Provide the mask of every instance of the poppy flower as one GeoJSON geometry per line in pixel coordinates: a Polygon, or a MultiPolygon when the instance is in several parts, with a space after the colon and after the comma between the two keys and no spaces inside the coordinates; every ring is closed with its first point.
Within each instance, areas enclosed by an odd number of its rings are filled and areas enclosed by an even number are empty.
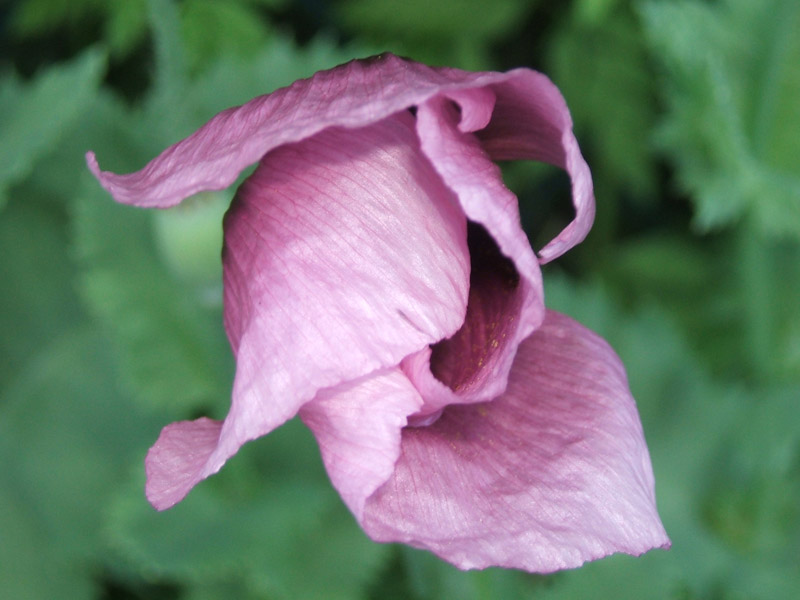
{"type": "Polygon", "coordinates": [[[544,75],[528,69],[478,73],[427,66],[388,54],[353,61],[218,114],[191,136],[169,148],[136,173],[121,175],[101,171],[92,152],[87,154],[88,167],[119,203],[165,209],[198,192],[226,188],[251,163],[258,166],[240,187],[224,219],[224,325],[236,359],[231,408],[224,422],[204,418],[167,425],[146,457],[147,499],[160,511],[180,501],[194,485],[215,472],[247,441],[263,436],[298,414],[314,433],[332,483],[367,534],[377,541],[396,541],[428,549],[463,569],[495,565],[546,573],[619,551],[635,554],[670,544],[656,512],[652,471],[636,408],[620,360],[603,340],[569,318],[545,309],[540,264],[555,258],[586,237],[595,214],[591,177],[573,134],[570,116],[560,92],[544,75]],[[570,177],[576,218],[536,255],[521,227],[517,199],[504,184],[496,160],[540,160],[565,169],[570,177]]]}

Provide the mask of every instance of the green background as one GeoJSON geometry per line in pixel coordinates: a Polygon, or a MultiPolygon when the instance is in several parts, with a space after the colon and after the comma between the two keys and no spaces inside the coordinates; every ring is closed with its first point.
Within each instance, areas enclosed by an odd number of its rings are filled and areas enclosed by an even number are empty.
{"type": "MultiPolygon", "coordinates": [[[[184,0],[31,0],[0,4],[0,597],[18,599],[405,599],[572,598],[777,599],[800,597],[800,107],[800,4],[794,0],[527,0],[305,0],[184,0]],[[207,194],[171,211],[149,212],[116,205],[86,171],[83,153],[93,148],[106,169],[129,173],[222,109],[342,62],[386,50],[430,63],[479,70],[528,66],[546,72],[564,92],[595,183],[599,217],[584,244],[545,268],[546,301],[604,335],[625,360],[656,470],[658,505],[674,547],[637,558],[614,556],[572,571],[542,577],[497,569],[463,573],[422,551],[367,541],[327,481],[313,437],[296,421],[244,448],[220,473],[197,487],[182,504],[164,514],[153,511],[143,498],[143,456],[163,425],[174,420],[227,413],[234,364],[221,326],[220,219],[231,193],[207,194]]],[[[527,229],[537,249],[570,215],[565,175],[539,165],[504,165],[507,184],[518,194],[527,229]]]]}

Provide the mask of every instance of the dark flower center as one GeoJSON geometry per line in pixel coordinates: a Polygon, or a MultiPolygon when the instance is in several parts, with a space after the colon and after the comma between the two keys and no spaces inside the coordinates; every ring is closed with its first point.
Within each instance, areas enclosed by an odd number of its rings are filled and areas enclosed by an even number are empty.
{"type": "Polygon", "coordinates": [[[440,381],[456,392],[464,391],[478,385],[491,373],[494,360],[516,327],[521,298],[519,291],[520,276],[513,262],[502,253],[494,239],[481,224],[468,221],[467,240],[471,263],[470,286],[466,316],[463,325],[452,337],[433,345],[430,363],[431,372],[440,381]]]}

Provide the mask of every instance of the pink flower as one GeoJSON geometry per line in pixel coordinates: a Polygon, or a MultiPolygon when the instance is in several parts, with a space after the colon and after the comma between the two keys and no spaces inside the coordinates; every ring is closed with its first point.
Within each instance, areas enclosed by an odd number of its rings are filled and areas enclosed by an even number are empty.
{"type": "Polygon", "coordinates": [[[131,175],[101,172],[92,153],[86,155],[90,169],[119,203],[166,208],[197,192],[228,187],[248,164],[259,165],[240,188],[225,218],[224,275],[225,327],[237,361],[230,413],[222,423],[204,418],[167,425],[146,458],[148,500],[160,511],[178,503],[196,483],[216,472],[245,442],[264,435],[298,414],[315,434],[331,481],[368,535],[379,541],[397,541],[428,549],[463,569],[495,565],[548,573],[619,551],[635,554],[670,545],[655,509],[652,471],[638,416],[620,361],[604,341],[569,318],[545,309],[539,264],[559,256],[586,236],[595,214],[591,178],[572,132],[569,113],[559,92],[545,76],[527,69],[479,73],[425,66],[389,54],[340,66],[226,111],[131,175]],[[535,256],[520,225],[516,196],[505,187],[495,160],[541,160],[566,169],[572,181],[576,220],[535,256]]]}

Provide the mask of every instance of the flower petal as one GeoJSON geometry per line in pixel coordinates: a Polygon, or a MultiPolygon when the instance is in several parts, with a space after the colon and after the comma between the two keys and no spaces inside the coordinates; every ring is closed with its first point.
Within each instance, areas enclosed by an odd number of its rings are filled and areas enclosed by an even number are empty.
{"type": "Polygon", "coordinates": [[[544,313],[543,291],[539,265],[520,223],[517,199],[503,184],[499,168],[490,160],[473,134],[460,131],[459,121],[463,115],[446,97],[436,97],[420,106],[417,113],[417,129],[423,151],[445,182],[455,193],[470,223],[468,239],[471,260],[470,293],[465,323],[454,337],[407,359],[403,366],[422,394],[426,404],[418,418],[424,419],[449,404],[486,401],[503,393],[517,347],[542,321],[544,313]]]}
{"type": "Polygon", "coordinates": [[[308,138],[331,126],[362,127],[421,103],[442,91],[479,87],[507,78],[502,73],[474,73],[445,68],[436,69],[388,54],[367,59],[355,60],[330,70],[318,72],[314,76],[220,113],[191,136],[167,149],[138,172],[122,175],[100,171],[95,155],[91,151],[86,155],[88,167],[118,202],[147,207],[169,207],[200,191],[222,189],[232,184],[243,169],[256,162],[271,149],[308,138]]]}
{"type": "Polygon", "coordinates": [[[563,315],[549,311],[542,326],[520,346],[505,395],[485,404],[448,407],[438,421],[428,427],[404,429],[402,437],[402,451],[391,479],[367,500],[361,525],[377,541],[398,541],[425,548],[464,569],[494,565],[543,572],[572,567],[618,551],[638,555],[652,548],[670,545],[655,508],[653,474],[637,413],[620,360],[602,339],[563,315]]]}
{"type": "Polygon", "coordinates": [[[313,401],[303,406],[299,414],[315,435],[327,470],[332,482],[354,515],[361,519],[365,500],[391,476],[400,451],[401,431],[407,423],[407,417],[418,411],[422,404],[422,398],[407,378],[398,368],[383,370],[352,382],[321,391],[313,401]]]}
{"type": "Polygon", "coordinates": [[[194,483],[216,471],[245,442],[265,434],[295,415],[318,391],[400,363],[405,356],[453,334],[462,323],[466,309],[469,274],[465,219],[453,196],[420,152],[411,113],[403,112],[368,127],[349,130],[334,127],[298,144],[284,146],[269,153],[240,189],[225,219],[224,277],[225,324],[237,361],[231,409],[224,423],[217,447],[196,475],[194,483]]]}
{"type": "Polygon", "coordinates": [[[196,477],[217,445],[222,423],[208,418],[201,418],[194,421],[185,421],[173,423],[163,428],[157,441],[147,454],[145,465],[147,479],[146,486],[146,495],[151,504],[157,509],[162,510],[171,506],[180,501],[197,481],[196,477]]]}
{"type": "Polygon", "coordinates": [[[493,160],[533,160],[545,162],[561,167],[569,173],[572,183],[572,195],[576,213],[575,219],[554,239],[539,252],[541,262],[546,263],[561,255],[584,239],[591,228],[595,213],[595,207],[591,174],[582,156],[573,132],[571,118],[564,99],[554,84],[545,75],[524,68],[509,72],[507,79],[491,86],[496,98],[495,108],[489,125],[477,134],[484,148],[493,160]]]}
{"type": "Polygon", "coordinates": [[[244,168],[259,161],[271,149],[305,139],[331,126],[362,127],[443,94],[459,104],[463,113],[459,128],[463,131],[477,131],[490,122],[481,137],[490,156],[496,160],[524,159],[543,160],[567,169],[573,181],[573,199],[578,213],[574,222],[540,253],[543,262],[550,261],[584,238],[593,220],[594,208],[590,175],[573,135],[568,110],[558,90],[546,76],[526,68],[505,72],[469,72],[447,68],[433,68],[386,53],[369,59],[351,61],[235,107],[218,114],[194,134],[167,149],[138,172],[122,175],[101,171],[94,153],[85,154],[89,169],[118,202],[146,207],[169,207],[200,191],[224,189],[233,183],[244,168]]]}

